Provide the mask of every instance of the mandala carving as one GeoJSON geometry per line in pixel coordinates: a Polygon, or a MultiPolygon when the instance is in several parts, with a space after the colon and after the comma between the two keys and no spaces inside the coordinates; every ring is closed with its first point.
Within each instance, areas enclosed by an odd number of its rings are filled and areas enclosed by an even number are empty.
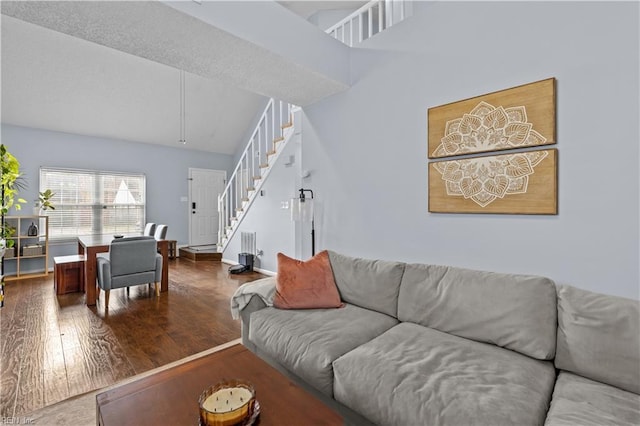
{"type": "Polygon", "coordinates": [[[505,108],[501,106],[495,107],[483,101],[462,117],[446,122],[444,135],[441,139],[440,143],[433,153],[433,157],[444,157],[477,152],[494,151],[536,145],[543,145],[547,139],[532,128],[532,124],[527,122],[526,106],[520,106],[505,108]]]}
{"type": "Polygon", "coordinates": [[[494,201],[513,194],[522,194],[527,192],[529,177],[534,174],[534,168],[549,154],[546,150],[513,154],[447,161],[432,163],[436,170],[441,174],[445,184],[447,195],[452,196],[460,196],[473,201],[481,207],[485,207],[494,201]]]}

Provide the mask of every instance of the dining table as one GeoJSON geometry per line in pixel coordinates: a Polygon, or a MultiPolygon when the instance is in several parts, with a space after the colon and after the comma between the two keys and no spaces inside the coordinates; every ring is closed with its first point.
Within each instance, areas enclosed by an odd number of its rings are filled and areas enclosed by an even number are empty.
{"type": "MultiPolygon", "coordinates": [[[[99,291],[96,280],[97,276],[97,265],[96,254],[101,253],[108,252],[111,243],[114,239],[114,235],[89,235],[85,236],[78,236],[78,254],[85,256],[84,275],[85,282],[81,286],[85,294],[85,301],[87,306],[96,305],[97,296],[99,291]]],[[[161,293],[168,291],[168,254],[169,240],[157,240],[158,250],[162,257],[161,293]]]]}

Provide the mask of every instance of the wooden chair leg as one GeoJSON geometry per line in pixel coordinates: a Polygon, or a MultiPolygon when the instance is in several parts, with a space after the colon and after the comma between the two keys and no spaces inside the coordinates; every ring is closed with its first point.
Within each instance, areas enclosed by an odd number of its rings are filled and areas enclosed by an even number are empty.
{"type": "Polygon", "coordinates": [[[108,308],[110,292],[110,290],[105,290],[105,308],[108,308]]]}
{"type": "Polygon", "coordinates": [[[160,287],[156,281],[154,284],[154,287],[157,298],[158,297],[160,296],[160,287]]]}

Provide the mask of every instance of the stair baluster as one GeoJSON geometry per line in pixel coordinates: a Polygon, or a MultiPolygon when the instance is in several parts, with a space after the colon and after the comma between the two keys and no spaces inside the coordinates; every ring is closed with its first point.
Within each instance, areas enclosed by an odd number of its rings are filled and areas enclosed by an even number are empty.
{"type": "Polygon", "coordinates": [[[347,45],[353,47],[356,43],[354,39],[354,32],[357,32],[357,42],[360,43],[385,29],[402,21],[410,15],[411,10],[409,0],[373,0],[340,21],[326,30],[329,35],[347,45]]]}
{"type": "Polygon", "coordinates": [[[218,199],[219,222],[218,241],[218,251],[223,251],[239,226],[277,159],[287,142],[293,135],[292,105],[279,100],[277,105],[272,97],[267,104],[250,139],[247,144],[223,192],[218,199]]]}

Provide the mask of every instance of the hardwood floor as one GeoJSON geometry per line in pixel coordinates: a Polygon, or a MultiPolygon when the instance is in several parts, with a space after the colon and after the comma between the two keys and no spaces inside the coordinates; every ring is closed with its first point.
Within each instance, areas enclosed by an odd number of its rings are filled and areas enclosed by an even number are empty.
{"type": "Polygon", "coordinates": [[[113,384],[122,379],[183,358],[240,337],[240,323],[230,318],[230,297],[240,284],[264,277],[257,273],[231,275],[227,273],[228,265],[211,261],[195,262],[177,259],[169,262],[169,291],[156,298],[152,287],[144,286],[131,287],[128,296],[125,289],[112,290],[108,310],[104,306],[104,293],[101,294],[96,306],[88,307],[83,303],[84,295],[78,292],[56,297],[53,284],[53,274],[46,278],[10,282],[6,285],[5,307],[0,310],[0,417],[4,418],[24,415],[32,411],[76,395],[113,384]]]}

